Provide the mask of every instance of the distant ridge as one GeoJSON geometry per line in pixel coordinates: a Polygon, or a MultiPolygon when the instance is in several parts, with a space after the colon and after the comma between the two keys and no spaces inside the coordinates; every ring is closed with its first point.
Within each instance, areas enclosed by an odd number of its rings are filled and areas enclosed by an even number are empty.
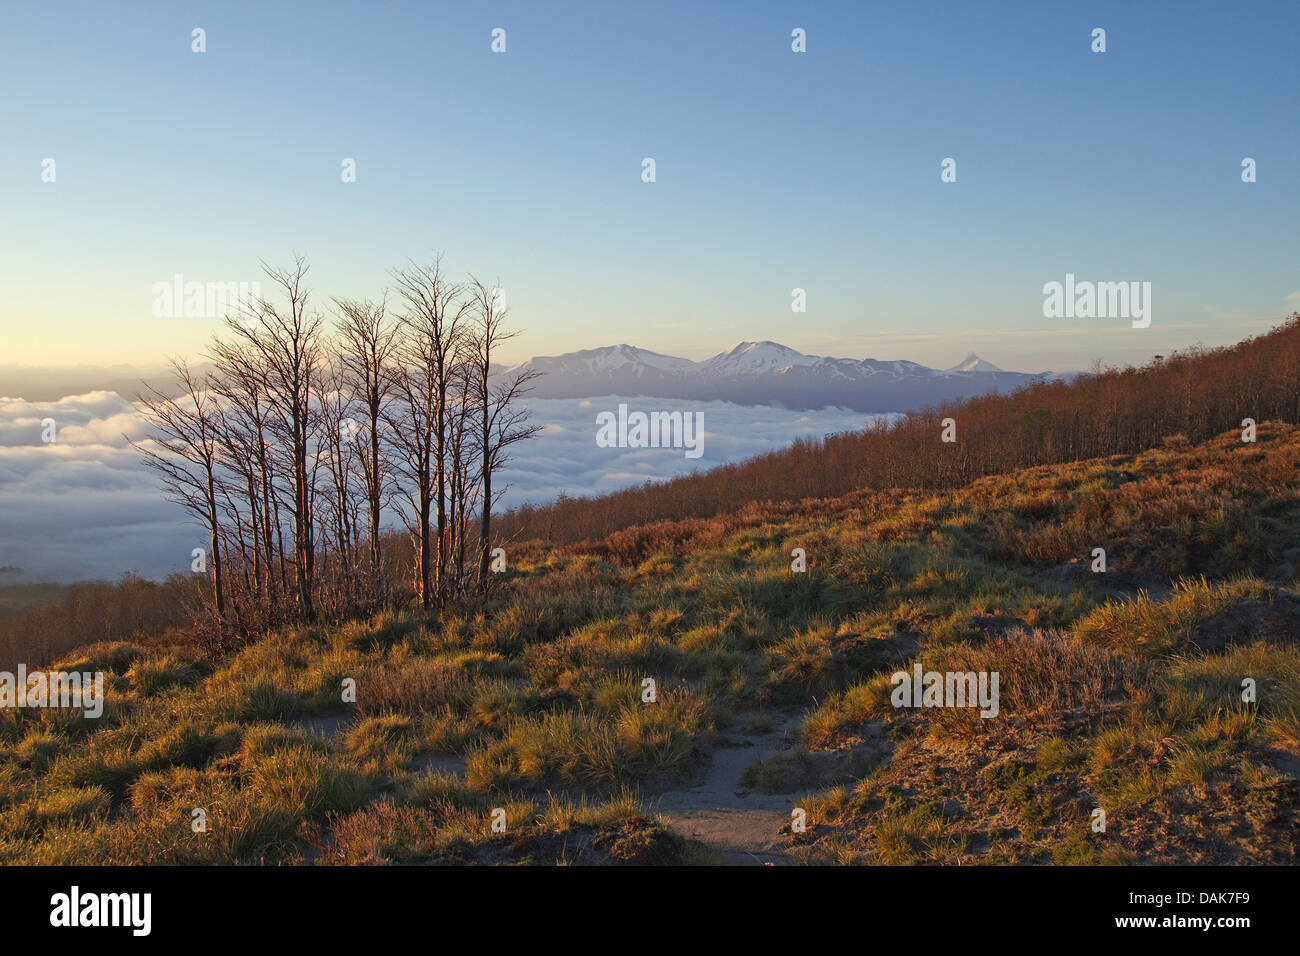
{"type": "Polygon", "coordinates": [[[535,381],[534,396],[544,398],[588,398],[612,394],[707,401],[723,400],[746,405],[772,405],[803,411],[832,406],[870,413],[905,412],[943,401],[959,400],[991,392],[1008,392],[1054,373],[1029,374],[1005,371],[971,353],[955,367],[941,370],[904,360],[851,359],[808,355],[779,343],[765,340],[744,342],[701,362],[660,354],[625,344],[533,358],[503,373],[534,370],[544,374],[535,381]]]}

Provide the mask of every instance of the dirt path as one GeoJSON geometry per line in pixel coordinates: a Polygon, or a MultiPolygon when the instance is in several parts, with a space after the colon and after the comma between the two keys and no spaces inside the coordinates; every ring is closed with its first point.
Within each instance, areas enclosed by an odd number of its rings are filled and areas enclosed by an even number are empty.
{"type": "Polygon", "coordinates": [[[339,711],[325,714],[292,718],[283,722],[287,728],[298,730],[322,740],[330,742],[352,729],[355,725],[355,715],[349,712],[339,711]]]}
{"type": "MultiPolygon", "coordinates": [[[[704,843],[727,865],[780,865],[785,861],[783,850],[787,839],[779,832],[788,825],[799,793],[771,794],[743,788],[741,781],[748,767],[757,760],[767,760],[791,748],[790,732],[800,723],[798,714],[779,718],[771,730],[763,733],[737,732],[712,752],[709,766],[697,784],[688,788],[669,790],[647,800],[648,807],[676,832],[704,843]]],[[[339,713],[296,719],[286,723],[326,740],[333,740],[352,726],[352,716],[339,713]]],[[[417,755],[410,766],[411,773],[444,772],[465,779],[464,760],[458,756],[426,754],[417,755]]],[[[371,803],[385,797],[378,791],[372,795],[371,803]]]]}
{"type": "Polygon", "coordinates": [[[454,755],[427,753],[420,753],[414,757],[408,769],[410,774],[414,776],[425,773],[441,773],[456,777],[464,784],[466,777],[465,762],[462,757],[454,755]]]}
{"type": "Polygon", "coordinates": [[[784,860],[781,827],[789,824],[796,794],[767,794],[742,788],[741,780],[748,766],[757,759],[765,760],[788,748],[787,734],[798,722],[798,717],[787,717],[769,732],[760,734],[739,733],[733,738],[739,746],[719,747],[713,752],[709,767],[698,784],[690,788],[666,791],[652,804],[661,818],[679,834],[699,840],[713,850],[724,863],[735,865],[781,864],[784,860]]]}

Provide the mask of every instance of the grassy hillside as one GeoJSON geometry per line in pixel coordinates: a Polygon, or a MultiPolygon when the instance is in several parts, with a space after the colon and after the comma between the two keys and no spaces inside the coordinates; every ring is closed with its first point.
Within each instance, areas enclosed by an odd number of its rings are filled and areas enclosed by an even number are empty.
{"type": "Polygon", "coordinates": [[[1300,653],[1297,649],[1300,429],[1265,423],[1253,445],[1233,430],[1196,446],[1177,440],[1143,453],[1021,470],[950,490],[863,492],[623,530],[594,545],[512,552],[509,589],[489,614],[431,620],[400,613],[335,628],[300,627],[274,633],[217,662],[190,650],[101,643],[67,655],[58,668],[108,671],[108,706],[98,722],[60,711],[0,710],[0,862],[681,863],[713,862],[1294,862],[1300,797],[1300,653]],[[992,720],[963,709],[894,710],[888,675],[917,661],[928,669],[999,671],[1002,705],[992,720]],[[791,571],[791,549],[807,551],[807,573],[791,571]],[[1242,678],[1257,682],[1257,702],[1241,702],[1242,678]],[[1107,572],[1089,570],[1096,547],[1107,550],[1107,572]],[[807,812],[806,832],[790,832],[793,808],[807,812]],[[356,680],[356,704],[340,701],[344,679],[356,680]],[[1095,808],[1107,813],[1104,834],[1088,826],[1095,808]],[[206,810],[206,832],[192,832],[193,809],[206,810]],[[642,702],[646,678],[655,681],[656,702],[642,702]],[[495,809],[504,810],[505,832],[491,831],[495,809]]]}
{"type": "Polygon", "coordinates": [[[190,622],[202,601],[203,580],[193,575],[172,575],[166,582],[155,582],[128,574],[115,582],[95,581],[66,585],[48,584],[0,586],[0,669],[12,671],[20,661],[32,668],[46,665],[73,648],[98,641],[153,638],[190,622]]]}

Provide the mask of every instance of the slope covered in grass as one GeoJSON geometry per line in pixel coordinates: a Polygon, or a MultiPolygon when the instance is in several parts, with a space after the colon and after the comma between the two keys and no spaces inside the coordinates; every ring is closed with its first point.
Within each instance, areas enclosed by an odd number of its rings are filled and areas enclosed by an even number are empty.
{"type": "Polygon", "coordinates": [[[946,491],[870,491],[623,530],[594,545],[512,553],[509,587],[489,613],[433,619],[397,612],[336,628],[299,627],[278,631],[218,661],[192,650],[116,643],[80,648],[57,666],[108,673],[108,705],[99,721],[64,711],[0,710],[0,862],[689,863],[721,859],[711,839],[696,843],[660,804],[682,808],[720,750],[791,727],[780,752],[758,752],[738,786],[780,796],[771,805],[807,811],[807,831],[790,832],[786,810],[772,816],[771,836],[789,862],[1292,862],[1295,853],[1300,755],[1300,599],[1295,578],[1300,431],[1267,424],[1254,445],[1232,432],[1202,444],[1026,470],[946,491]],[[926,669],[1000,672],[1001,709],[992,720],[963,709],[894,710],[888,676],[919,661],[926,669]],[[1093,548],[1107,550],[1107,572],[1092,573],[1093,548]],[[791,571],[792,549],[805,549],[807,572],[791,571]],[[1256,700],[1241,700],[1243,678],[1256,682],[1256,700]],[[341,700],[345,680],[356,681],[356,703],[341,700]],[[1105,833],[1090,828],[1095,809],[1106,811],[1105,833]],[[206,830],[194,832],[194,809],[206,811],[206,830]]]}

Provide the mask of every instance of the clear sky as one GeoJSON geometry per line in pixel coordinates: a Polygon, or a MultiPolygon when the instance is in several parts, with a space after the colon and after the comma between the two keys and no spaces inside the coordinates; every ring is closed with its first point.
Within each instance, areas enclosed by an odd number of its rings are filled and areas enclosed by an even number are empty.
{"type": "Polygon", "coordinates": [[[9,3],[0,11],[0,364],[149,363],[200,350],[216,321],[152,316],[152,285],[181,272],[188,280],[256,280],[259,258],[283,264],[295,250],[310,259],[317,297],[376,295],[392,265],[443,250],[448,267],[502,280],[520,336],[509,359],[623,342],[699,359],[743,340],[771,338],[806,352],[952,365],[971,349],[1003,367],[1034,370],[1136,360],[1186,344],[1234,342],[1300,306],[1300,72],[1296,58],[1300,5],[1293,2],[1071,3],[556,3],[9,3]],[[1044,319],[1042,285],[1071,273],[1095,280],[1152,282],[1152,327],[1134,330],[1122,319],[1044,319]],[[791,313],[792,288],[807,289],[807,313],[791,313]],[[957,183],[939,181],[944,157],[957,160],[957,183]],[[1256,159],[1258,182],[1241,182],[1242,158],[1256,159]],[[807,53],[791,52],[793,28],[807,30],[807,53]],[[1107,30],[1105,54],[1090,51],[1094,27],[1107,30]],[[343,159],[357,160],[357,182],[341,182],[343,159]],[[642,183],[642,158],[655,159],[657,182],[642,183]],[[490,52],[495,27],[506,29],[506,53],[490,52]],[[206,30],[206,53],[191,52],[193,28],[206,30]],[[56,160],[56,182],[41,182],[43,159],[56,160]]]}

